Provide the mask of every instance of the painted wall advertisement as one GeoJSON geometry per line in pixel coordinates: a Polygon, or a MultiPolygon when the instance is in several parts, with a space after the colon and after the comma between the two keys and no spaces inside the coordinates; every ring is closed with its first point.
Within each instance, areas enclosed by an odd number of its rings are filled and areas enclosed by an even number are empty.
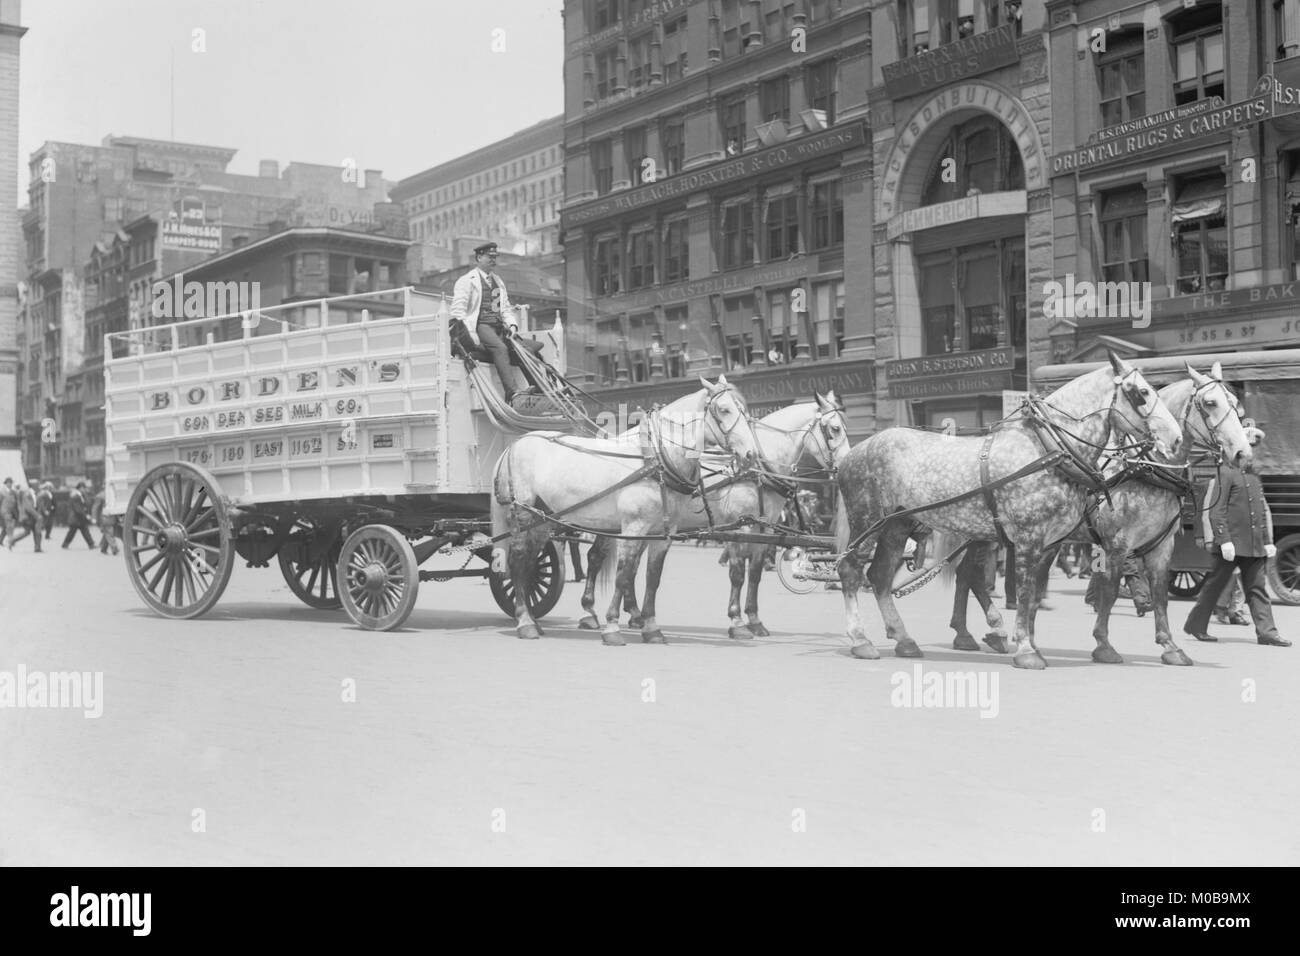
{"type": "Polygon", "coordinates": [[[166,220],[161,223],[161,247],[166,248],[214,253],[221,252],[221,230],[219,218],[210,221],[204,201],[200,197],[188,196],[178,201],[166,220]]]}
{"type": "Polygon", "coordinates": [[[85,305],[82,285],[78,277],[69,270],[65,270],[63,276],[61,303],[62,303],[62,361],[64,374],[75,373],[81,369],[84,357],[85,321],[85,305]]]}

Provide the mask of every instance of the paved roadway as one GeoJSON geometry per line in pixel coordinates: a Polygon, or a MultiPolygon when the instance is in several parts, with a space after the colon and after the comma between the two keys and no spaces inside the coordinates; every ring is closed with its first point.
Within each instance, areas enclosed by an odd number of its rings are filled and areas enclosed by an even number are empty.
{"type": "MultiPolygon", "coordinates": [[[[667,564],[660,621],[674,644],[609,648],[574,627],[578,587],[570,583],[542,641],[518,642],[480,580],[427,585],[405,631],[383,634],[358,630],[340,614],[300,606],[275,571],[237,568],[222,603],[204,620],[177,623],[155,617],[137,601],[121,562],[83,549],[36,555],[0,550],[0,672],[102,671],[104,713],[96,720],[71,710],[0,709],[0,864],[795,864],[1294,864],[1300,861],[1296,748],[1300,711],[1300,649],[1258,647],[1245,628],[1219,627],[1219,645],[1185,644],[1197,667],[1160,666],[1149,623],[1127,605],[1116,617],[1113,641],[1129,663],[1096,666],[1079,583],[1054,578],[1056,609],[1039,615],[1047,672],[1014,671],[1006,657],[951,651],[946,595],[937,581],[899,603],[926,655],[922,673],[972,672],[997,681],[997,716],[984,719],[977,708],[893,707],[894,674],[913,676],[914,661],[847,657],[840,595],[821,591],[797,597],[769,578],[763,607],[775,636],[740,645],[725,638],[725,572],[714,565],[717,549],[674,548],[667,564]],[[355,681],[355,702],[343,701],[346,680],[355,681]]],[[[1300,608],[1278,607],[1282,633],[1300,637],[1300,608]]],[[[883,647],[877,612],[867,607],[873,640],[883,647]]],[[[1178,628],[1189,604],[1173,604],[1178,628]]]]}

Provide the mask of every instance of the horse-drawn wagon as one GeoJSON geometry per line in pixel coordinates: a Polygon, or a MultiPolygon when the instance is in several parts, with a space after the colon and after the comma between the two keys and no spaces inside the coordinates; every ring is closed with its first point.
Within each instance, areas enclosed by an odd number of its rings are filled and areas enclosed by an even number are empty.
{"type": "MultiPolygon", "coordinates": [[[[1218,363],[1224,380],[1242,402],[1245,420],[1265,431],[1266,438],[1255,450],[1254,468],[1260,476],[1273,519],[1277,556],[1269,560],[1268,579],[1276,597],[1287,604],[1300,604],[1300,348],[1279,350],[1231,352],[1215,355],[1184,355],[1130,360],[1154,384],[1164,385],[1182,377],[1188,364],[1198,368],[1218,363]]],[[[1169,593],[1181,597],[1194,597],[1199,591],[1213,562],[1203,544],[1196,501],[1185,499],[1182,523],[1177,531],[1169,573],[1169,593]]],[[[1068,364],[1040,367],[1034,375],[1041,388],[1050,389],[1093,368],[1095,364],[1068,364]]],[[[1203,488],[1215,472],[1215,457],[1209,455],[1191,463],[1192,484],[1203,488]]]]}
{"type": "MultiPolygon", "coordinates": [[[[490,509],[491,468],[513,437],[538,427],[570,432],[590,426],[573,403],[561,400],[523,414],[504,402],[489,372],[452,354],[445,299],[408,289],[296,303],[251,312],[110,334],[105,345],[106,513],[121,516],[128,574],[139,595],[157,614],[190,619],[210,611],[227,585],[237,556],[253,568],[277,563],[292,592],[311,608],[344,609],[354,622],[367,629],[395,629],[411,614],[421,580],[487,576],[500,609],[513,615],[514,597],[509,576],[491,570],[490,509]],[[464,570],[419,570],[429,557],[456,551],[467,555],[464,570]]],[[[540,552],[527,601],[537,616],[547,613],[558,600],[565,578],[560,549],[549,540],[540,552]]],[[[541,339],[552,367],[564,368],[561,330],[529,331],[525,314],[521,333],[541,339]]]]}

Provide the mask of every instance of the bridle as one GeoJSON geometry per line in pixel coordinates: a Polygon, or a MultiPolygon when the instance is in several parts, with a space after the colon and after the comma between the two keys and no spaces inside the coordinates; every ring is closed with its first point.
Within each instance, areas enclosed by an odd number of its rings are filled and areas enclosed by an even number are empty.
{"type": "Polygon", "coordinates": [[[1129,405],[1142,421],[1147,441],[1153,440],[1154,436],[1150,424],[1150,419],[1155,413],[1159,405],[1159,398],[1153,393],[1151,397],[1153,404],[1151,411],[1143,411],[1144,404],[1138,383],[1127,381],[1131,378],[1140,377],[1140,371],[1132,367],[1128,372],[1115,376],[1116,388],[1113,393],[1109,413],[1112,418],[1118,416],[1130,425],[1133,425],[1132,419],[1119,407],[1119,397],[1122,393],[1129,405]]]}
{"type": "Polygon", "coordinates": [[[824,410],[819,410],[816,416],[804,431],[799,445],[801,452],[807,448],[809,439],[813,436],[815,430],[820,432],[821,441],[824,448],[824,454],[819,450],[815,451],[832,478],[837,474],[837,467],[834,461],[834,451],[830,429],[830,420],[836,416],[844,417],[845,410],[842,404],[837,404],[824,410]]]}

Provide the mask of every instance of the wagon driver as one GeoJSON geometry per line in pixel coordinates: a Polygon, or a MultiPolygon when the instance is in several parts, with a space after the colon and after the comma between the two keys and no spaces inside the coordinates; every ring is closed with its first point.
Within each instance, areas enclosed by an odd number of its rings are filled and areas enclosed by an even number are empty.
{"type": "MultiPolygon", "coordinates": [[[[517,331],[517,326],[506,318],[513,311],[504,283],[495,273],[499,248],[494,241],[475,247],[476,267],[456,281],[450,311],[451,318],[461,320],[474,346],[482,346],[489,354],[504,387],[506,403],[510,403],[521,390],[516,389],[506,339],[517,331]]],[[[542,348],[542,343],[516,336],[515,342],[537,354],[542,348]]],[[[536,394],[540,391],[534,382],[521,394],[536,394]]]]}

